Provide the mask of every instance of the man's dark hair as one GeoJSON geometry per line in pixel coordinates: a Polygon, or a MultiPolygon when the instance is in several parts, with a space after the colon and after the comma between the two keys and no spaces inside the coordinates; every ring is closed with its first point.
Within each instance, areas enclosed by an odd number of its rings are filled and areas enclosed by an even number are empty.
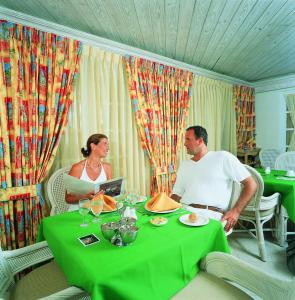
{"type": "Polygon", "coordinates": [[[200,126],[192,126],[188,128],[187,127],[186,131],[191,130],[195,131],[194,132],[194,136],[195,134],[196,139],[202,138],[205,145],[207,146],[208,140],[208,135],[206,129],[200,126]]]}

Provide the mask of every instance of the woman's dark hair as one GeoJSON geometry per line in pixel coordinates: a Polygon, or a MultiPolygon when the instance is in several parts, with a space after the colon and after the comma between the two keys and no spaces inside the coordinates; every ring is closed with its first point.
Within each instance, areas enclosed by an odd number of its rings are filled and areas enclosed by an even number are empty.
{"type": "Polygon", "coordinates": [[[83,146],[81,149],[81,152],[85,158],[89,156],[91,153],[91,145],[92,143],[96,145],[103,139],[107,139],[107,136],[103,134],[93,134],[88,138],[86,148],[87,146],[86,150],[83,146]]]}
{"type": "Polygon", "coordinates": [[[192,126],[188,128],[187,127],[186,131],[191,130],[195,131],[194,132],[195,138],[198,139],[202,137],[204,143],[207,147],[208,139],[208,135],[206,129],[200,126],[192,126]]]}

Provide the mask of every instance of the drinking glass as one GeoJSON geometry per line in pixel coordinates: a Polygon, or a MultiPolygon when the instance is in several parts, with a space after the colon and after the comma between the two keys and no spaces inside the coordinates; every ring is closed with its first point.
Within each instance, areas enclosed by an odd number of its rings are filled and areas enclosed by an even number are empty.
{"type": "Polygon", "coordinates": [[[79,212],[83,217],[83,223],[80,224],[81,227],[85,227],[89,225],[87,224],[89,223],[85,222],[85,217],[88,213],[90,209],[90,200],[88,199],[80,199],[79,202],[79,212]]]}
{"type": "Polygon", "coordinates": [[[104,203],[102,199],[93,199],[91,205],[91,210],[95,217],[93,220],[93,223],[96,223],[100,221],[99,216],[101,213],[103,209],[103,205],[104,203]]]}

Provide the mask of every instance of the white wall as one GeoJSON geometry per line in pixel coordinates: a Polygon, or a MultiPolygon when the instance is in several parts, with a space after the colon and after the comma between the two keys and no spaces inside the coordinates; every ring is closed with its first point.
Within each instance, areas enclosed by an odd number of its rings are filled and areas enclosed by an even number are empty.
{"type": "Polygon", "coordinates": [[[286,148],[286,110],[285,97],[287,94],[291,94],[295,93],[295,84],[293,88],[283,89],[276,90],[264,92],[257,92],[255,98],[256,126],[256,139],[257,147],[264,148],[271,148],[279,150],[281,152],[285,152],[286,148]]]}

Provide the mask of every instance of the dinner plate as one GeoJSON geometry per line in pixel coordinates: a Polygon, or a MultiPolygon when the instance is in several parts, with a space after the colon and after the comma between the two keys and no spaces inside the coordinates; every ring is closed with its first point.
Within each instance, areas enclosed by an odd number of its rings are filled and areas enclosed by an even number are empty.
{"type": "Polygon", "coordinates": [[[209,223],[209,218],[208,218],[204,216],[198,215],[198,218],[196,222],[191,222],[189,219],[189,215],[191,214],[187,214],[180,216],[179,221],[184,224],[190,226],[201,226],[205,225],[209,223]]]}
{"type": "Polygon", "coordinates": [[[151,224],[155,226],[162,226],[166,224],[167,224],[168,220],[167,218],[159,217],[154,217],[156,218],[152,218],[150,221],[151,224]]]}
{"type": "MultiPolygon", "coordinates": [[[[104,211],[103,209],[102,213],[108,213],[113,212],[117,210],[117,208],[114,209],[109,211],[104,211]]],[[[119,209],[123,207],[123,204],[121,203],[119,203],[118,207],[119,209]]]]}
{"type": "Polygon", "coordinates": [[[154,211],[147,208],[147,204],[146,203],[145,208],[146,210],[150,212],[155,213],[162,214],[169,213],[177,211],[180,207],[170,210],[162,211],[154,211]]]}
{"type": "Polygon", "coordinates": [[[295,177],[289,177],[283,176],[279,176],[275,178],[281,180],[285,180],[294,181],[295,179],[295,177]]]}

